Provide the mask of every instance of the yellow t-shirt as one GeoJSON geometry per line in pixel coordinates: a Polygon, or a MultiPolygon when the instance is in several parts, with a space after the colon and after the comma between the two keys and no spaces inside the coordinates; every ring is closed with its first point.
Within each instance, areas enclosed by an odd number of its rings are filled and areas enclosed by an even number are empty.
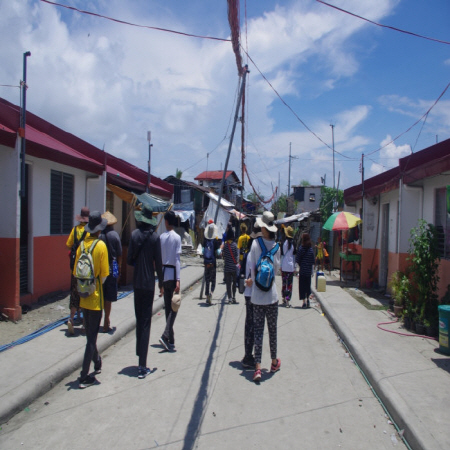
{"type": "MultiPolygon", "coordinates": [[[[78,242],[79,242],[83,234],[86,223],[80,223],[75,227],[77,235],[78,242]]],[[[74,229],[73,227],[66,243],[66,246],[70,249],[71,249],[74,243],[74,229]]],[[[87,231],[85,238],[86,240],[90,235],[87,231]]]]}
{"type": "MultiPolygon", "coordinates": [[[[102,283],[101,280],[109,275],[109,266],[108,253],[106,245],[102,240],[98,240],[98,241],[93,251],[92,255],[94,267],[94,274],[96,278],[96,289],[93,294],[85,298],[81,297],[80,300],[80,307],[91,310],[102,310],[104,307],[102,283]]],[[[84,241],[85,248],[88,250],[96,238],[90,235],[84,241]]],[[[76,265],[81,253],[81,244],[77,250],[77,254],[73,273],[75,276],[76,270],[76,265]]]]}
{"type": "Polygon", "coordinates": [[[243,254],[249,251],[248,244],[250,239],[249,235],[245,234],[243,234],[239,237],[237,246],[239,250],[240,254],[239,258],[241,262],[243,259],[243,254]]]}

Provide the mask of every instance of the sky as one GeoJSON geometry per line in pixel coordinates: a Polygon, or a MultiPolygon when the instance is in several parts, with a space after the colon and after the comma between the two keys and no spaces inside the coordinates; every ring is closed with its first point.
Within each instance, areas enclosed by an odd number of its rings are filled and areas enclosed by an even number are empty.
{"type": "MultiPolygon", "coordinates": [[[[38,0],[0,0],[0,96],[19,106],[24,52],[32,52],[27,61],[27,110],[90,143],[147,171],[149,148],[146,132],[151,131],[151,166],[153,175],[163,178],[181,169],[183,179],[191,181],[204,170],[223,170],[230,145],[238,94],[241,83],[231,43],[226,0],[194,0],[58,0],[61,4],[145,27],[137,27],[67,9],[38,0]],[[188,34],[224,39],[216,40],[188,36],[147,28],[156,27],[188,34]]],[[[450,45],[375,25],[314,0],[281,1],[257,0],[240,0],[240,38],[242,58],[249,70],[246,80],[244,121],[238,120],[227,167],[241,179],[241,138],[244,125],[245,162],[253,187],[268,200],[278,185],[280,194],[305,180],[313,185],[326,184],[344,189],[361,183],[361,160],[364,152],[364,175],[366,179],[398,165],[398,159],[450,138],[450,87],[433,107],[450,82],[450,45]],[[412,127],[433,106],[428,116],[412,127]]],[[[446,0],[329,0],[330,4],[377,23],[446,42],[450,42],[450,2],[446,0]]],[[[247,194],[253,191],[246,176],[243,186],[247,194]]]]}

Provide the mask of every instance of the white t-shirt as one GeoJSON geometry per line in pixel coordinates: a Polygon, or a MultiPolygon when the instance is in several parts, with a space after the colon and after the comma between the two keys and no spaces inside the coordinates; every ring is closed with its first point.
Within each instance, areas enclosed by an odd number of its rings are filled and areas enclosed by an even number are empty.
{"type": "Polygon", "coordinates": [[[288,247],[289,243],[287,239],[283,245],[283,256],[281,266],[281,270],[284,272],[294,272],[295,267],[294,246],[292,242],[291,243],[291,247],[289,250],[288,247]]]}
{"type": "MultiPolygon", "coordinates": [[[[255,283],[256,269],[256,265],[262,252],[258,239],[255,239],[252,244],[251,250],[248,256],[249,260],[247,264],[247,273],[249,268],[250,270],[251,276],[253,283],[251,298],[251,303],[259,305],[269,305],[278,302],[278,297],[276,284],[274,279],[271,290],[265,292],[258,288],[255,283]]],[[[274,269],[276,275],[280,267],[280,250],[279,248],[274,257],[274,269]]],[[[277,243],[273,240],[267,240],[262,238],[267,250],[271,250],[277,243]]]]}
{"type": "Polygon", "coordinates": [[[180,280],[180,257],[182,249],[181,248],[181,238],[175,231],[171,230],[164,233],[160,236],[161,248],[161,253],[162,261],[164,273],[164,281],[176,280],[180,280]],[[168,265],[171,266],[175,266],[175,277],[174,274],[174,269],[171,267],[164,267],[168,265]]]}

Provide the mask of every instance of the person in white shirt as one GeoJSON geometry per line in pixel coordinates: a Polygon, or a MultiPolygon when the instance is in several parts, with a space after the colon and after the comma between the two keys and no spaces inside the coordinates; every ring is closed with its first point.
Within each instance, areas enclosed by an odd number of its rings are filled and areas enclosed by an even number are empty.
{"type": "Polygon", "coordinates": [[[161,254],[163,269],[163,284],[166,325],[164,332],[159,340],[163,347],[168,351],[173,351],[175,348],[175,343],[173,326],[178,313],[172,309],[172,296],[180,292],[180,271],[181,239],[179,235],[174,231],[174,227],[177,223],[176,214],[172,211],[168,211],[164,217],[167,231],[160,236],[161,248],[161,254]]]}
{"type": "Polygon", "coordinates": [[[277,329],[278,307],[278,299],[277,288],[274,280],[269,290],[265,291],[259,288],[255,282],[256,272],[256,267],[262,252],[261,240],[267,251],[269,251],[276,247],[276,252],[273,257],[273,267],[275,275],[280,267],[280,252],[279,245],[275,241],[277,228],[274,222],[274,216],[270,211],[264,211],[262,218],[256,218],[256,225],[261,228],[262,238],[254,239],[248,258],[248,267],[250,270],[250,278],[246,280],[247,286],[253,286],[251,297],[251,301],[253,305],[254,328],[255,370],[253,377],[253,381],[257,382],[261,380],[261,363],[263,339],[265,319],[267,317],[269,336],[270,351],[272,360],[271,368],[271,372],[277,372],[280,368],[281,362],[277,355],[277,329]]]}
{"type": "Polygon", "coordinates": [[[282,277],[282,295],[283,303],[286,307],[290,307],[290,302],[292,298],[292,293],[293,277],[295,266],[295,257],[296,251],[293,243],[294,231],[292,227],[288,226],[284,231],[286,238],[282,247],[282,254],[283,256],[281,265],[282,277]]]}

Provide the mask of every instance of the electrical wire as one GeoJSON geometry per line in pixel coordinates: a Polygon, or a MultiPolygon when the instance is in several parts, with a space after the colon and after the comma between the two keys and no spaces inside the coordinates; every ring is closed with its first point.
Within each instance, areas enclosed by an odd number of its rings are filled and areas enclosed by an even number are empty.
{"type": "Polygon", "coordinates": [[[157,30],[189,37],[214,40],[226,42],[230,42],[232,40],[222,38],[207,36],[197,35],[163,28],[144,25],[137,24],[110,17],[96,13],[84,10],[79,9],[75,7],[70,6],[47,0],[40,0],[40,1],[51,5],[65,8],[84,14],[90,15],[122,24],[128,25],[136,27],[157,30]]]}
{"type": "Polygon", "coordinates": [[[395,31],[410,35],[432,41],[444,44],[450,44],[450,42],[428,37],[426,36],[420,35],[416,33],[404,30],[394,27],[378,23],[363,17],[348,11],[331,4],[327,3],[322,0],[315,0],[318,2],[342,12],[343,12],[357,18],[375,25],[395,31]]]}

